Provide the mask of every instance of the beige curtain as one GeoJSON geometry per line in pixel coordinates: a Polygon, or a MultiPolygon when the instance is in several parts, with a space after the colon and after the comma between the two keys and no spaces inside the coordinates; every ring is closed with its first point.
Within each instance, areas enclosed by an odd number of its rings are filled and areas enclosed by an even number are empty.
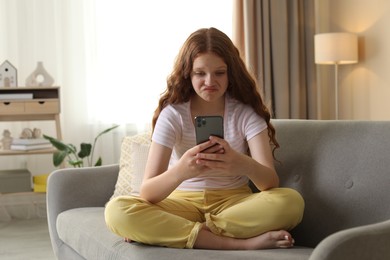
{"type": "Polygon", "coordinates": [[[233,39],[247,65],[258,81],[261,88],[260,90],[268,107],[273,110],[273,118],[317,119],[317,95],[315,74],[314,51],[314,1],[310,0],[234,0],[233,15],[233,39]]]}

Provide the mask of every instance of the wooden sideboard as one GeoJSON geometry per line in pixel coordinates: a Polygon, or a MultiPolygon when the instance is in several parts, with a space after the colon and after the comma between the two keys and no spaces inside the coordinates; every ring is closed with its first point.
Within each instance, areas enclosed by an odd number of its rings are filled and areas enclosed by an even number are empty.
{"type": "MultiPolygon", "coordinates": [[[[9,121],[43,121],[50,120],[54,121],[56,130],[57,138],[61,140],[62,138],[60,119],[60,87],[0,87],[0,122],[9,121]]],[[[0,150],[0,155],[36,154],[54,153],[55,149],[45,149],[24,151],[8,150],[0,150]]]]}

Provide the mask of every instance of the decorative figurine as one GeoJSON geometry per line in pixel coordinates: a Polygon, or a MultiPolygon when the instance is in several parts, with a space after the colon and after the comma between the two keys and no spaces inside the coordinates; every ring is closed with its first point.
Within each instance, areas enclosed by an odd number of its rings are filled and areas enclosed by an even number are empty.
{"type": "Polygon", "coordinates": [[[13,138],[11,136],[11,132],[7,129],[6,128],[3,132],[3,138],[1,139],[2,145],[4,150],[10,150],[13,138]]]}
{"type": "Polygon", "coordinates": [[[8,60],[5,60],[0,66],[0,87],[17,87],[17,71],[16,67],[11,64],[8,60]]]}
{"type": "Polygon", "coordinates": [[[24,128],[20,136],[21,139],[32,139],[33,137],[33,132],[32,130],[28,128],[24,128]]]}
{"type": "Polygon", "coordinates": [[[31,87],[49,87],[53,85],[54,81],[53,77],[49,75],[43,65],[43,62],[39,61],[36,68],[30,75],[26,80],[26,86],[31,87]]]}
{"type": "Polygon", "coordinates": [[[33,132],[33,137],[34,139],[41,138],[42,137],[41,133],[41,129],[37,128],[34,128],[32,132],[33,132]]]}

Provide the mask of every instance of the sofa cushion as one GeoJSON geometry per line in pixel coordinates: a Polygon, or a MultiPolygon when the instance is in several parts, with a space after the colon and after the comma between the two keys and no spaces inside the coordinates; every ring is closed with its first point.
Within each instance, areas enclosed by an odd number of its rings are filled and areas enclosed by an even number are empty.
{"type": "Polygon", "coordinates": [[[151,141],[150,139],[151,135],[150,131],[133,136],[128,136],[123,139],[121,146],[120,169],[117,181],[114,192],[112,198],[123,195],[138,195],[140,187],[142,180],[151,141]]]}
{"type": "Polygon", "coordinates": [[[111,259],[156,260],[154,259],[165,260],[200,259],[222,259],[227,260],[248,259],[260,259],[301,260],[308,259],[313,249],[301,247],[296,247],[289,249],[261,250],[235,251],[205,250],[164,248],[152,246],[147,246],[137,243],[125,243],[122,238],[110,232],[106,227],[104,219],[104,207],[91,207],[89,208],[78,208],[65,211],[58,215],[57,222],[57,228],[60,239],[69,246],[86,259],[111,259]]]}

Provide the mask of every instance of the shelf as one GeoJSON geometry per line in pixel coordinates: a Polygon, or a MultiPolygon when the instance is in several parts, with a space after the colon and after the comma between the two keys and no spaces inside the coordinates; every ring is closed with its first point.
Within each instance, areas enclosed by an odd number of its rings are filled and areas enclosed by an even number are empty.
{"type": "Polygon", "coordinates": [[[53,153],[57,150],[55,148],[51,148],[49,149],[40,149],[24,151],[25,150],[0,150],[0,156],[7,155],[24,155],[41,154],[48,154],[53,153]]]}
{"type": "Polygon", "coordinates": [[[19,94],[24,93],[33,94],[33,100],[40,99],[59,99],[59,87],[0,87],[0,93],[3,94],[19,94]]]}
{"type": "MultiPolygon", "coordinates": [[[[60,115],[60,87],[56,86],[52,87],[20,87],[0,87],[0,95],[3,94],[3,99],[0,99],[0,122],[11,121],[36,121],[47,120],[54,121],[57,135],[57,139],[61,140],[62,138],[59,113],[60,115]],[[11,99],[11,97],[15,98],[16,95],[17,99],[11,99]],[[19,94],[29,94],[27,95],[17,95],[19,94]]],[[[0,156],[7,155],[23,155],[46,154],[54,153],[56,150],[54,147],[49,149],[40,149],[25,151],[21,150],[0,150],[0,156]]]]}

